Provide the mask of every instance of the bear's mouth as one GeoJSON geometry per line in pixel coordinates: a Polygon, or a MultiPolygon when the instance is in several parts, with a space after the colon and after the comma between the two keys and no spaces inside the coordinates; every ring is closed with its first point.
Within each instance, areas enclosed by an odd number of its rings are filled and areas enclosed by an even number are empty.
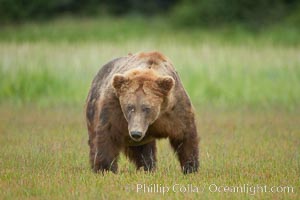
{"type": "Polygon", "coordinates": [[[131,139],[135,142],[139,142],[143,140],[143,138],[139,139],[135,139],[131,137],[131,139]]]}
{"type": "Polygon", "coordinates": [[[138,146],[146,144],[153,141],[154,139],[154,138],[150,136],[146,136],[144,137],[140,140],[138,141],[134,140],[130,137],[129,141],[128,139],[127,141],[127,145],[130,146],[138,146]]]}

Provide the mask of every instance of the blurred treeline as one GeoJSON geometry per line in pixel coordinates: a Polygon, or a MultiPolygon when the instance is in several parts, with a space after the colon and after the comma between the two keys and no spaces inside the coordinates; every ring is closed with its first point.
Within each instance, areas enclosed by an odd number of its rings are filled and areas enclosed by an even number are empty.
{"type": "Polygon", "coordinates": [[[63,15],[82,16],[122,16],[135,15],[148,17],[160,15],[170,18],[173,24],[183,26],[196,26],[201,25],[209,26],[233,24],[243,24],[258,27],[285,22],[296,24],[300,24],[300,0],[48,0],[0,0],[0,22],[22,22],[28,20],[44,20],[63,15]]]}

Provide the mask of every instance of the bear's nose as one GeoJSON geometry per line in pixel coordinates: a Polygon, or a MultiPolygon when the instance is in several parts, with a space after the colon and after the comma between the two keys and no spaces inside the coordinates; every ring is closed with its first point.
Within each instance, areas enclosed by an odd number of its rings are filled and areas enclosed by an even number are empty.
{"type": "Polygon", "coordinates": [[[142,132],[136,131],[131,131],[130,134],[132,138],[137,140],[141,138],[142,136],[142,132]]]}

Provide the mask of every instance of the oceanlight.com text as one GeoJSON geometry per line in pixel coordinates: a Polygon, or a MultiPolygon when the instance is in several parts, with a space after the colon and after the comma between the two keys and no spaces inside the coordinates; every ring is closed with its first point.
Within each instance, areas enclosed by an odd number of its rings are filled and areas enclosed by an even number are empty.
{"type": "Polygon", "coordinates": [[[255,185],[247,184],[243,184],[234,186],[234,185],[227,186],[213,183],[208,185],[186,184],[179,184],[175,183],[171,185],[161,184],[157,183],[149,184],[139,183],[132,187],[127,186],[127,190],[134,191],[138,193],[156,193],[164,195],[168,193],[202,193],[206,192],[215,193],[245,193],[250,195],[254,195],[260,193],[294,193],[295,191],[294,186],[275,186],[261,185],[257,184],[255,185]]]}

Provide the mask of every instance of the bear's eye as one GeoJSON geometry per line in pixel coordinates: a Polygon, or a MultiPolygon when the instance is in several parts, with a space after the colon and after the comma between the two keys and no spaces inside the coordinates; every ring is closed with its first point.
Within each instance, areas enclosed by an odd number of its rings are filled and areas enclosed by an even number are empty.
{"type": "Polygon", "coordinates": [[[148,107],[144,107],[143,106],[142,111],[146,113],[150,113],[150,108],[148,107]]]}
{"type": "Polygon", "coordinates": [[[127,107],[127,111],[130,112],[134,112],[135,111],[135,107],[132,105],[128,105],[127,107]]]}

